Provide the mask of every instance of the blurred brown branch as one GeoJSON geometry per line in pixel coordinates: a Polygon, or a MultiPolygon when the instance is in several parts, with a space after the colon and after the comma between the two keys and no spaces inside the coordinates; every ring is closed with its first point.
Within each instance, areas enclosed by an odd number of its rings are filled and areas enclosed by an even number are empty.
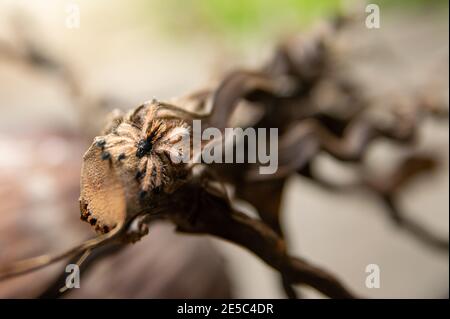
{"type": "MultiPolygon", "coordinates": [[[[154,101],[142,105],[126,114],[115,113],[102,135],[96,139],[84,157],[81,202],[81,218],[95,227],[97,232],[106,234],[100,242],[103,247],[97,248],[97,243],[79,248],[70,255],[77,255],[88,249],[103,249],[112,242],[134,242],[148,233],[148,224],[156,220],[169,220],[182,232],[217,236],[249,250],[280,273],[287,295],[295,298],[294,284],[305,284],[332,298],[351,298],[356,296],[331,274],[305,260],[288,254],[280,221],[280,203],[286,181],[290,176],[303,175],[329,190],[339,190],[339,188],[317,177],[312,165],[320,153],[327,153],[338,161],[355,163],[364,168],[365,155],[375,140],[386,139],[407,147],[416,143],[417,128],[426,116],[446,117],[445,105],[424,95],[413,96],[404,103],[393,100],[385,102],[394,105],[390,115],[391,122],[382,122],[373,117],[369,111],[374,102],[364,97],[364,90],[350,79],[339,76],[334,64],[333,40],[345,25],[340,23],[329,25],[309,38],[291,39],[279,47],[273,59],[264,67],[257,71],[239,70],[227,75],[215,90],[208,90],[166,103],[154,101]],[[262,116],[252,118],[239,125],[244,128],[279,128],[279,171],[270,175],[260,175],[257,164],[194,164],[193,160],[186,165],[172,162],[167,153],[175,131],[192,133],[192,120],[202,119],[202,130],[212,126],[221,130],[232,125],[231,117],[247,105],[251,105],[262,110],[262,116]],[[260,219],[251,218],[234,206],[234,199],[244,200],[255,207],[260,219]],[[227,191],[231,187],[236,192],[233,196],[227,191]],[[332,97],[324,102],[323,96],[332,97]]],[[[396,203],[396,194],[417,174],[429,171],[435,167],[435,158],[415,155],[405,160],[390,176],[371,181],[362,172],[360,184],[375,194],[385,204],[390,217],[396,224],[431,246],[448,250],[448,240],[441,239],[415,222],[404,217],[396,203]]],[[[61,284],[61,276],[43,293],[41,297],[56,297],[55,288],[61,284]]],[[[85,270],[107,254],[98,253],[85,262],[85,270]]],[[[20,272],[14,267],[0,270],[0,279],[20,272]]],[[[27,271],[38,267],[28,263],[27,271]]],[[[203,152],[208,145],[202,145],[203,152]]]]}

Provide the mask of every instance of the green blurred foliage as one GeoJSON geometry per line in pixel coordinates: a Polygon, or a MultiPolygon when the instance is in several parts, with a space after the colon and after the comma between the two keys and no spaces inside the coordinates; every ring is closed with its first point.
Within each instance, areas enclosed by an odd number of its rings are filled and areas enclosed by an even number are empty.
{"type": "Polygon", "coordinates": [[[447,0],[372,0],[367,3],[375,3],[386,8],[392,8],[397,7],[397,8],[401,7],[403,9],[420,9],[426,7],[448,7],[449,1],[447,0]]]}
{"type": "Polygon", "coordinates": [[[187,35],[191,37],[195,34],[220,34],[223,38],[244,39],[266,38],[301,29],[320,19],[334,16],[341,13],[352,4],[371,3],[379,4],[382,10],[398,7],[405,9],[441,6],[448,5],[448,0],[313,0],[154,0],[143,2],[147,13],[154,13],[153,19],[157,19],[163,31],[173,36],[187,35]]]}
{"type": "Polygon", "coordinates": [[[211,0],[209,1],[196,1],[200,6],[203,13],[205,21],[223,31],[242,32],[264,29],[267,27],[273,27],[277,25],[305,25],[310,23],[319,17],[329,16],[339,11],[341,6],[341,0],[335,0],[316,1],[312,0],[280,0],[276,1],[270,0],[243,0],[239,1],[221,0],[211,0]]]}
{"type": "Polygon", "coordinates": [[[230,34],[266,31],[279,28],[305,26],[320,17],[333,15],[340,10],[342,0],[324,0],[320,1],[314,0],[183,0],[155,0],[143,2],[147,12],[154,13],[153,19],[157,19],[169,30],[180,32],[187,31],[197,31],[216,32],[230,34]]]}

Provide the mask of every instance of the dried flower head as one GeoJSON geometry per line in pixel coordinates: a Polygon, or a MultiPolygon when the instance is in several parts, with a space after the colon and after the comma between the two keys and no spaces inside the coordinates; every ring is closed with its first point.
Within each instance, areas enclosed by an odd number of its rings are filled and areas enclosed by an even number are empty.
{"type": "Polygon", "coordinates": [[[139,203],[149,197],[157,195],[162,192],[167,193],[173,192],[186,178],[188,171],[185,164],[181,160],[190,145],[184,142],[190,140],[190,126],[166,105],[154,101],[144,104],[125,115],[115,112],[102,136],[96,137],[91,147],[85,155],[83,165],[80,203],[81,209],[81,219],[86,221],[93,225],[98,232],[105,233],[133,216],[139,208],[139,203]],[[123,195],[126,199],[126,213],[115,212],[114,208],[96,202],[113,202],[116,191],[99,197],[92,192],[105,190],[106,179],[111,175],[115,175],[120,186],[109,186],[110,189],[123,189],[123,195]]]}

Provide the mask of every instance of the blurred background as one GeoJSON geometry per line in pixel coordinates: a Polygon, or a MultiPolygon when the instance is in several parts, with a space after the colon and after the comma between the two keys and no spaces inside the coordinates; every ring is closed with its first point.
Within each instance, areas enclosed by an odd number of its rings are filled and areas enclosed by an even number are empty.
{"type": "MultiPolygon", "coordinates": [[[[213,83],[227,71],[239,67],[256,68],[268,60],[279,42],[290,36],[310,30],[317,24],[338,14],[350,12],[365,17],[365,2],[356,0],[260,0],[116,1],[0,0],[0,264],[42,253],[61,251],[93,235],[89,226],[79,221],[79,178],[82,155],[104,123],[105,115],[114,108],[130,109],[153,97],[162,100],[180,96],[213,83]]],[[[283,221],[292,254],[302,256],[333,272],[359,294],[369,297],[390,298],[448,298],[449,255],[432,250],[390,223],[379,204],[367,194],[359,193],[341,195],[324,192],[306,180],[297,177],[291,179],[283,201],[283,221]],[[365,285],[365,266],[374,263],[381,267],[381,288],[368,290],[365,285]]],[[[192,298],[201,297],[284,298],[277,274],[251,254],[230,244],[211,238],[175,234],[171,225],[155,225],[142,241],[101,262],[81,279],[81,287],[67,297],[192,298]]],[[[339,41],[345,49],[346,69],[374,96],[398,92],[410,92],[431,84],[448,102],[448,1],[390,1],[370,1],[380,6],[381,24],[380,29],[367,29],[363,21],[354,24],[339,41]]],[[[401,203],[409,215],[448,239],[449,210],[448,187],[448,125],[426,121],[421,129],[419,149],[437,154],[440,161],[439,172],[418,180],[402,193],[401,203]]],[[[0,283],[0,297],[33,297],[39,295],[57,273],[64,270],[64,262],[37,272],[0,283]]],[[[368,163],[387,168],[403,152],[382,141],[370,150],[368,163]]],[[[323,171],[345,178],[352,169],[323,156],[319,159],[323,171]]],[[[304,297],[321,297],[314,292],[304,289],[304,297]]]]}

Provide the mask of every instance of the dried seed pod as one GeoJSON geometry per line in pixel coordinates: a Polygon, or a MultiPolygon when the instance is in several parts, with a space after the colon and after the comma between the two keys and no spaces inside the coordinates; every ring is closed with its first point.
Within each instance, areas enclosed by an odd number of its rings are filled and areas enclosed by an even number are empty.
{"type": "Polygon", "coordinates": [[[117,116],[112,118],[115,123],[109,123],[105,131],[106,135],[96,137],[92,146],[85,155],[82,174],[80,205],[81,209],[81,219],[93,225],[98,233],[105,233],[118,226],[122,225],[142,211],[142,201],[164,192],[171,193],[182,183],[188,172],[181,158],[190,148],[190,127],[186,122],[181,120],[164,105],[155,101],[140,106],[118,120],[117,116]],[[126,214],[116,207],[117,196],[125,196],[126,202],[126,214]],[[112,174],[118,178],[111,179],[112,174]]]}
{"type": "Polygon", "coordinates": [[[116,175],[114,168],[109,161],[103,159],[105,153],[98,147],[98,140],[87,152],[84,157],[81,180],[81,190],[80,203],[81,219],[91,224],[99,233],[106,233],[116,227],[124,224],[126,211],[125,198],[125,193],[122,184],[116,175]]]}

